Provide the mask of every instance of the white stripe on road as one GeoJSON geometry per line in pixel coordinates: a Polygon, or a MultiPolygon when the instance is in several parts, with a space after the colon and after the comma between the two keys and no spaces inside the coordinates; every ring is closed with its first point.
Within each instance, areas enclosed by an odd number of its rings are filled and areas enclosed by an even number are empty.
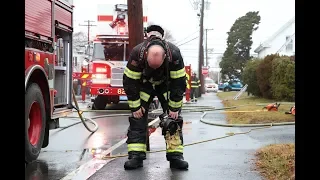
{"type": "MultiPolygon", "coordinates": [[[[95,173],[104,166],[113,160],[115,159],[102,160],[98,158],[95,157],[82,165],[77,169],[73,171],[66,176],[61,179],[62,180],[85,180],[92,176],[95,173]]],[[[113,151],[118,148],[122,145],[126,143],[127,138],[125,138],[114,145],[108,149],[102,152],[100,157],[102,157],[109,154],[113,151]]],[[[150,126],[156,123],[160,120],[158,116],[157,118],[152,121],[148,124],[150,126]]],[[[152,135],[151,133],[150,137],[152,135]]]]}

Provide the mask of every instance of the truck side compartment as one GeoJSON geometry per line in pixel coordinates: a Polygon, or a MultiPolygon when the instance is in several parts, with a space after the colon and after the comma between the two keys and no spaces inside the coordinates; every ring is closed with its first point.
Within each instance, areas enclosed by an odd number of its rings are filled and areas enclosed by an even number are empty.
{"type": "Polygon", "coordinates": [[[51,1],[47,0],[25,0],[25,30],[31,32],[44,36],[49,37],[53,36],[52,35],[52,24],[51,20],[52,16],[51,9],[51,1]]]}

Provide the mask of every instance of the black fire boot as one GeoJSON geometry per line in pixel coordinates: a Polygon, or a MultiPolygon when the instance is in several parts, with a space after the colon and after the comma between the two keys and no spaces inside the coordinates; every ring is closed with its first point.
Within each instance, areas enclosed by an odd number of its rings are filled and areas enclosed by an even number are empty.
{"type": "Polygon", "coordinates": [[[170,168],[183,170],[187,170],[189,166],[187,161],[185,161],[182,154],[180,153],[167,153],[166,158],[167,156],[167,159],[170,163],[170,168]]]}
{"type": "Polygon", "coordinates": [[[125,170],[131,170],[136,169],[142,167],[143,167],[143,160],[146,159],[146,155],[145,152],[128,152],[129,156],[128,158],[129,160],[125,162],[124,166],[125,170]]]}
{"type": "Polygon", "coordinates": [[[187,161],[186,161],[182,159],[173,159],[175,160],[171,160],[170,163],[170,168],[178,169],[183,170],[187,170],[189,166],[187,161]]]}
{"type": "Polygon", "coordinates": [[[138,158],[132,158],[125,162],[124,166],[125,170],[131,170],[136,169],[142,167],[143,167],[143,160],[142,160],[138,158]]]}

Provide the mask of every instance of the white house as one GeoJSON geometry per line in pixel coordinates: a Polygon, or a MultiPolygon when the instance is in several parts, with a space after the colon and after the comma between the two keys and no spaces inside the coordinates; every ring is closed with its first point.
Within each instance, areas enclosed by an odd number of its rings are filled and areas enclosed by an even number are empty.
{"type": "Polygon", "coordinates": [[[253,52],[257,53],[259,58],[263,58],[268,55],[277,53],[281,55],[286,55],[290,56],[295,54],[295,17],[292,18],[292,19],[285,24],[276,32],[268,39],[257,47],[253,52]]]}
{"type": "Polygon", "coordinates": [[[73,72],[81,72],[81,69],[82,65],[86,65],[86,59],[85,61],[86,54],[85,56],[84,51],[74,51],[73,54],[73,72]]]}

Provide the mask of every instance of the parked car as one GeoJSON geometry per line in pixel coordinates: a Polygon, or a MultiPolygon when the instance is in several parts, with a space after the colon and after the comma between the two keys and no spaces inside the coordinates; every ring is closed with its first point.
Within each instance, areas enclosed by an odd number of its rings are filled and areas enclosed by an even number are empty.
{"type": "Polygon", "coordinates": [[[207,78],[206,78],[204,83],[205,87],[205,91],[208,92],[217,92],[218,90],[218,85],[215,83],[213,79],[207,78]]]}
{"type": "Polygon", "coordinates": [[[222,90],[226,92],[229,91],[240,91],[243,87],[243,85],[241,81],[239,80],[229,80],[228,82],[220,83],[218,87],[219,90],[222,90]]]}

